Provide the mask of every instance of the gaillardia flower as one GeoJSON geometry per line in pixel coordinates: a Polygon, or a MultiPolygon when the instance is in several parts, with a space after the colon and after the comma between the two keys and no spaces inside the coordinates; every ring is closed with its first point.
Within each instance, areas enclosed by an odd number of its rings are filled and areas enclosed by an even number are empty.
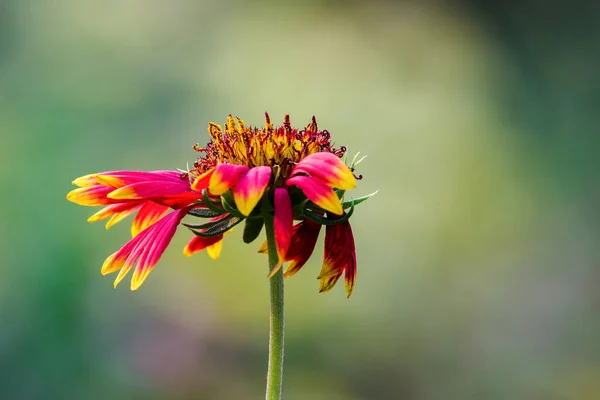
{"type": "MultiPolygon", "coordinates": [[[[283,276],[288,277],[299,271],[312,254],[322,225],[326,225],[324,262],[319,276],[321,292],[329,291],[344,273],[347,296],[352,293],[356,276],[356,258],[354,240],[349,221],[355,206],[372,195],[344,202],[344,193],[356,187],[355,167],[361,160],[345,163],[345,147],[333,148],[328,131],[319,131],[314,117],[309,125],[300,130],[293,128],[287,115],[282,126],[274,127],[267,113],[265,128],[246,127],[243,120],[229,116],[224,128],[211,122],[207,128],[212,140],[204,147],[193,146],[200,156],[189,171],[109,171],[83,176],[72,182],[79,187],[68,194],[67,199],[79,205],[104,207],[87,220],[91,222],[107,219],[107,229],[131,214],[137,213],[131,226],[132,239],[105,260],[101,270],[102,274],[118,272],[114,287],[134,268],[130,289],[138,289],[164,253],[180,224],[190,229],[195,234],[184,249],[186,257],[205,249],[212,259],[218,258],[222,248],[223,236],[244,220],[243,241],[249,244],[258,237],[265,223],[272,224],[278,262],[271,270],[269,276],[275,275],[285,262],[289,262],[283,276]],[[186,216],[206,218],[204,223],[181,223],[186,216]]],[[[268,253],[266,241],[258,251],[268,253]]]]}

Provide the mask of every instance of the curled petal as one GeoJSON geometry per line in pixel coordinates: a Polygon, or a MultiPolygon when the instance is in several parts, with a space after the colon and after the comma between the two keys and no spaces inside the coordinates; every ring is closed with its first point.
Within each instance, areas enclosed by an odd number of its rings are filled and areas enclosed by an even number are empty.
{"type": "Polygon", "coordinates": [[[142,231],[159,220],[163,217],[169,212],[170,208],[166,206],[152,202],[153,201],[149,201],[144,203],[135,217],[131,227],[131,231],[132,237],[136,236],[142,231]]]}
{"type": "Polygon", "coordinates": [[[320,292],[326,292],[332,289],[342,274],[345,274],[345,287],[348,298],[352,293],[356,277],[356,258],[355,245],[352,230],[348,221],[335,225],[330,225],[326,227],[325,245],[324,259],[321,271],[318,277],[320,281],[320,292]]]}
{"type": "Polygon", "coordinates": [[[218,164],[214,171],[210,177],[209,186],[209,191],[215,195],[220,195],[236,185],[242,174],[243,174],[249,170],[248,166],[233,164],[218,164]]]}
{"type": "Polygon", "coordinates": [[[269,183],[271,175],[271,168],[266,166],[258,166],[251,169],[241,176],[234,189],[234,200],[238,209],[244,216],[248,216],[252,211],[262,197],[269,183]]]}
{"type": "Polygon", "coordinates": [[[276,188],[274,194],[274,228],[275,240],[279,262],[272,270],[268,276],[272,276],[280,269],[285,259],[285,257],[291,242],[293,229],[293,211],[291,202],[287,188],[276,188]]]}
{"type": "Polygon", "coordinates": [[[102,275],[120,270],[120,272],[115,281],[115,287],[131,268],[137,263],[132,279],[131,286],[131,290],[137,290],[157,263],[172,239],[177,227],[181,220],[187,213],[190,209],[183,209],[170,213],[140,233],[127,243],[119,250],[107,258],[102,267],[102,275]]]}
{"type": "Polygon", "coordinates": [[[291,242],[285,257],[285,261],[291,261],[284,273],[284,277],[288,278],[292,276],[301,269],[311,256],[314,250],[318,237],[320,231],[321,225],[309,220],[304,220],[304,221],[294,226],[291,242]]]}
{"type": "Polygon", "coordinates": [[[310,155],[301,160],[294,168],[292,172],[292,176],[301,173],[305,173],[311,176],[318,178],[331,187],[346,190],[352,189],[356,187],[356,180],[352,172],[339,157],[329,152],[319,152],[310,155]]]}
{"type": "Polygon", "coordinates": [[[342,215],[344,212],[339,199],[333,190],[322,181],[315,177],[309,177],[301,175],[298,175],[287,180],[287,185],[294,185],[300,188],[307,198],[318,206],[327,211],[337,215],[342,215]]]}

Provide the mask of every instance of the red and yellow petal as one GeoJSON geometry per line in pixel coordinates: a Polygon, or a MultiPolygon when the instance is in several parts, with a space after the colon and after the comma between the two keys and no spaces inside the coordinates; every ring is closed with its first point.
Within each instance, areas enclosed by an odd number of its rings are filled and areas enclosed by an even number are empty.
{"type": "Polygon", "coordinates": [[[147,228],[166,215],[169,211],[170,207],[149,201],[145,202],[134,219],[131,227],[131,231],[132,237],[134,237],[147,228]]]}
{"type": "Polygon", "coordinates": [[[206,251],[209,257],[213,259],[213,260],[217,260],[220,256],[222,250],[223,244],[223,240],[220,240],[206,247],[206,251]]]}
{"type": "MultiPolygon", "coordinates": [[[[96,222],[108,218],[113,217],[120,214],[130,212],[124,216],[126,216],[135,211],[142,205],[142,202],[123,202],[125,203],[120,203],[108,205],[88,218],[87,222],[96,222]]],[[[109,225],[112,225],[117,222],[114,222],[109,225]]],[[[107,229],[110,227],[108,225],[107,229]]]]}
{"type": "Polygon", "coordinates": [[[309,176],[316,177],[331,187],[346,190],[352,189],[356,187],[356,180],[352,172],[339,157],[329,152],[319,152],[310,155],[299,162],[294,168],[292,172],[292,176],[301,173],[309,174],[309,176]]]}
{"type": "Polygon", "coordinates": [[[108,198],[116,200],[133,200],[168,197],[189,193],[190,189],[189,182],[185,181],[177,182],[166,182],[147,181],[143,182],[133,183],[119,188],[109,193],[108,198]]]}
{"type": "Polygon", "coordinates": [[[101,271],[103,275],[121,270],[115,281],[115,286],[120,282],[131,268],[137,263],[132,279],[131,286],[131,290],[137,290],[157,263],[172,239],[179,223],[189,210],[189,208],[173,212],[165,216],[143,231],[128,242],[119,250],[107,258],[102,267],[101,271]]]}
{"type": "Polygon", "coordinates": [[[343,209],[339,199],[334,191],[326,184],[318,178],[300,175],[287,179],[287,185],[294,185],[301,189],[308,199],[323,209],[334,214],[339,215],[343,215],[343,209]]]}
{"type": "Polygon", "coordinates": [[[234,164],[218,164],[211,176],[209,182],[209,192],[214,195],[221,195],[236,185],[242,175],[250,169],[247,166],[234,164]]]}
{"type": "Polygon", "coordinates": [[[190,240],[184,249],[184,255],[189,257],[196,253],[206,249],[208,254],[211,258],[216,259],[219,257],[222,246],[223,235],[216,236],[207,238],[203,237],[195,236],[190,240]]]}
{"type": "Polygon", "coordinates": [[[269,183],[271,175],[271,168],[266,166],[258,166],[251,169],[241,176],[234,188],[233,194],[235,203],[239,211],[245,216],[249,215],[262,197],[269,183]]]}
{"type": "Polygon", "coordinates": [[[90,174],[79,177],[72,181],[72,185],[73,184],[79,187],[87,187],[92,186],[97,184],[96,178],[99,174],[90,174]]]}
{"type": "Polygon", "coordinates": [[[200,192],[209,187],[209,185],[210,179],[215,170],[215,168],[213,168],[209,170],[198,176],[194,181],[191,187],[193,191],[200,192]]]}
{"type": "Polygon", "coordinates": [[[112,226],[126,218],[130,215],[134,213],[138,210],[140,206],[136,205],[135,207],[132,207],[120,212],[114,214],[109,220],[106,224],[105,226],[107,230],[111,228],[112,226]]]}
{"type": "Polygon", "coordinates": [[[67,194],[66,199],[78,205],[91,206],[98,206],[112,204],[116,202],[106,196],[114,189],[100,185],[93,185],[95,186],[82,187],[73,190],[67,194]]]}

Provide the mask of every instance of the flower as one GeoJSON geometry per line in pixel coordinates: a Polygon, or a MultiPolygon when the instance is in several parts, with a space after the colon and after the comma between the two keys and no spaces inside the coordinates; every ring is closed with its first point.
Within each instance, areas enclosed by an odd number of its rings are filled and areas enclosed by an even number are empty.
{"type": "MultiPolygon", "coordinates": [[[[345,191],[356,188],[355,167],[362,159],[347,165],[343,160],[346,147],[333,148],[328,130],[319,131],[315,117],[302,131],[291,127],[289,116],[285,116],[283,125],[275,128],[266,113],[266,125],[263,129],[247,127],[241,119],[229,116],[224,128],[211,122],[207,128],[212,140],[204,147],[193,146],[201,155],[189,171],[111,171],[83,176],[72,182],[79,187],[68,194],[67,199],[79,205],[105,207],[87,220],[93,222],[109,218],[106,229],[137,211],[131,229],[133,238],[120,249],[107,258],[102,267],[102,274],[120,271],[114,283],[115,287],[135,265],[130,289],[139,288],[165,251],[185,216],[207,218],[208,222],[198,224],[182,223],[195,234],[183,250],[186,257],[205,249],[212,259],[219,258],[223,237],[236,225],[245,220],[243,240],[249,243],[257,238],[268,216],[272,218],[278,262],[268,276],[273,276],[285,262],[290,262],[283,276],[291,277],[309,260],[316,243],[321,225],[326,225],[325,254],[320,280],[320,292],[326,292],[333,287],[341,275],[345,275],[347,296],[351,295],[356,275],[356,259],[353,235],[348,221],[356,205],[373,195],[342,202],[345,191]]],[[[266,244],[258,251],[266,252],[266,244]]]]}

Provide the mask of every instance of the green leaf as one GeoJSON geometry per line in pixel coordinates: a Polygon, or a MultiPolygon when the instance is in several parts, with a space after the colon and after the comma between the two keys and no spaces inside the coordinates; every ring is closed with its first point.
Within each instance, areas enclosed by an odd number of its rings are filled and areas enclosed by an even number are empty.
{"type": "Polygon", "coordinates": [[[261,231],[264,224],[264,218],[247,218],[245,224],[243,234],[243,241],[248,244],[253,242],[259,235],[261,231]]]}

